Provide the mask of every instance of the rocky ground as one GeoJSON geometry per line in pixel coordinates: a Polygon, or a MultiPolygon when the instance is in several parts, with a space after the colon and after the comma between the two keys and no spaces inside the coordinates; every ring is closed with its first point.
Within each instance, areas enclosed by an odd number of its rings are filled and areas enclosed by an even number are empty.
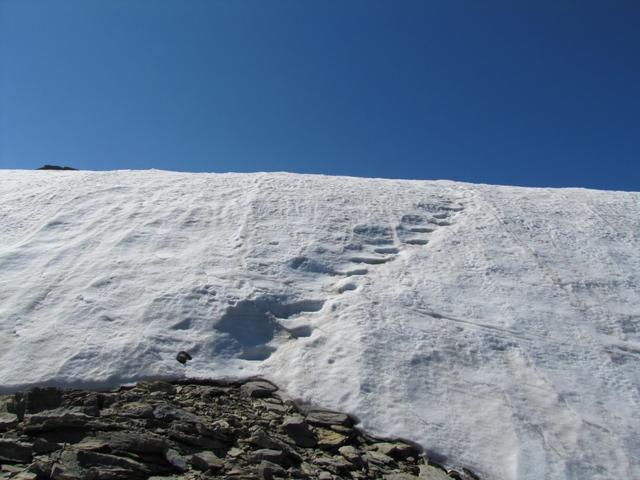
{"type": "Polygon", "coordinates": [[[447,472],[431,462],[413,446],[404,442],[377,439],[354,427],[352,418],[342,413],[300,408],[279,393],[276,386],[264,380],[255,379],[243,382],[139,382],[136,386],[105,392],[83,390],[35,389],[29,392],[0,397],[0,479],[30,480],[41,479],[71,480],[170,479],[271,479],[283,478],[328,480],[332,479],[443,480],[459,479],[472,480],[478,478],[467,470],[447,472]]]}

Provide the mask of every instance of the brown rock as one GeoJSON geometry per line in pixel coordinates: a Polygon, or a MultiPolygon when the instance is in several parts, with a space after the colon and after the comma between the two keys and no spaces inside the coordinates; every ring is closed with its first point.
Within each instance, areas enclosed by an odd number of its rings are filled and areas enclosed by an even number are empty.
{"type": "Polygon", "coordinates": [[[336,450],[347,442],[348,437],[329,429],[319,428],[317,431],[318,440],[317,445],[321,448],[327,450],[336,450]]]}

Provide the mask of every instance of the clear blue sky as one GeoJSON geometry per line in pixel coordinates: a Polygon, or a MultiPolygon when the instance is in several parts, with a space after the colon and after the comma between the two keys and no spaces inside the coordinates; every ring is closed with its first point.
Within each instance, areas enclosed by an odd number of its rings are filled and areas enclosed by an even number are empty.
{"type": "Polygon", "coordinates": [[[381,177],[439,179],[537,186],[578,186],[613,189],[640,190],[640,0],[561,1],[297,0],[0,0],[0,168],[34,168],[48,162],[86,169],[153,168],[192,171],[286,171],[381,177]]]}

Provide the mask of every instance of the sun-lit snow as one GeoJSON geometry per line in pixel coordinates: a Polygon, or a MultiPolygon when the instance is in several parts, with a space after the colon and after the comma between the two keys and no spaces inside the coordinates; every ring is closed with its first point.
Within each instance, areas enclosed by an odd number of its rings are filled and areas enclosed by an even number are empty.
{"type": "Polygon", "coordinates": [[[640,194],[569,189],[528,189],[447,182],[382,180],[284,174],[185,174],[154,171],[82,172],[32,172],[0,171],[0,389],[6,392],[38,384],[102,387],[147,377],[265,375],[297,399],[354,413],[366,429],[412,439],[448,463],[468,466],[489,480],[640,478],[640,194]],[[174,359],[180,349],[194,356],[185,368],[174,359]]]}

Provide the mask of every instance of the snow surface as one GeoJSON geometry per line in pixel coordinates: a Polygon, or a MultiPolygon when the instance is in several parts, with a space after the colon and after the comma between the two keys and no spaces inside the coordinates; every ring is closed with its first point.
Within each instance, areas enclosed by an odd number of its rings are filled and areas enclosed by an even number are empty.
{"type": "Polygon", "coordinates": [[[354,413],[366,429],[414,440],[449,463],[468,466],[488,479],[582,479],[640,478],[640,194],[572,189],[529,189],[435,181],[406,181],[282,174],[189,174],[154,171],[81,172],[4,171],[0,175],[0,388],[6,392],[38,384],[101,387],[148,377],[206,377],[263,375],[276,381],[294,398],[354,413]],[[178,350],[188,350],[194,358],[185,368],[174,360],[178,350]]]}

